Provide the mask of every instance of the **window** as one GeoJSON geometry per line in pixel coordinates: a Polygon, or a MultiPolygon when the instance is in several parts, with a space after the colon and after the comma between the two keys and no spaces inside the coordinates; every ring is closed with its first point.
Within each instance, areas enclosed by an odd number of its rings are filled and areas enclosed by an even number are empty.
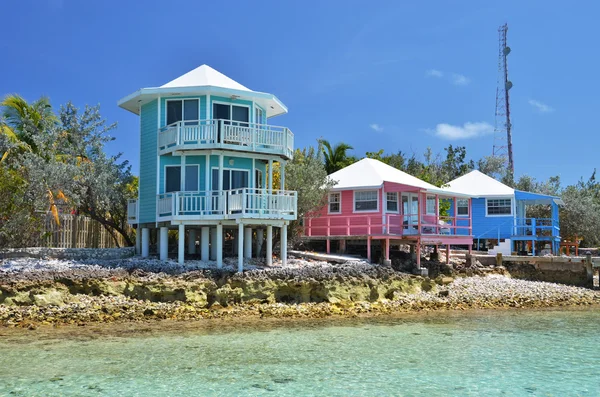
{"type": "Polygon", "coordinates": [[[512,215],[512,199],[487,199],[486,201],[487,211],[487,215],[512,215]]]}
{"type": "Polygon", "coordinates": [[[363,212],[367,211],[374,212],[378,211],[378,193],[377,189],[372,191],[354,191],[354,210],[358,212],[363,212]]]}
{"type": "MultiPolygon", "coordinates": [[[[165,193],[181,191],[181,166],[165,166],[165,193]]],[[[199,187],[199,165],[186,165],[185,186],[185,191],[198,191],[199,187]]]]}
{"type": "Polygon", "coordinates": [[[167,120],[167,125],[169,125],[183,120],[187,121],[186,125],[195,125],[199,119],[199,99],[187,99],[185,100],[167,100],[166,104],[167,120]]]}
{"type": "Polygon", "coordinates": [[[328,213],[341,213],[341,193],[337,192],[338,193],[330,193],[329,196],[329,202],[328,213]]]}
{"type": "MultiPolygon", "coordinates": [[[[248,188],[249,170],[241,170],[223,169],[223,190],[231,190],[244,188],[248,188]]],[[[212,168],[212,190],[218,190],[218,168],[212,168]]]]}
{"type": "Polygon", "coordinates": [[[255,169],[255,182],[256,186],[254,186],[258,189],[262,189],[263,187],[263,174],[261,170],[257,169],[255,169]]]}
{"type": "Polygon", "coordinates": [[[249,107],[245,106],[240,106],[228,104],[217,103],[213,103],[213,118],[219,120],[227,120],[231,121],[225,124],[248,126],[249,118],[250,118],[249,114],[250,112],[249,107]]]}
{"type": "Polygon", "coordinates": [[[264,114],[263,110],[257,107],[255,107],[255,116],[254,123],[257,124],[264,124],[263,121],[263,114],[264,114]]]}
{"type": "Polygon", "coordinates": [[[386,204],[387,212],[393,212],[398,213],[398,193],[396,192],[390,192],[386,193],[386,199],[387,197],[386,204]]]}
{"type": "Polygon", "coordinates": [[[468,199],[457,199],[456,203],[457,207],[457,215],[460,216],[468,216],[469,214],[469,208],[468,199]]]}
{"type": "Polygon", "coordinates": [[[428,195],[426,199],[426,214],[429,215],[435,215],[436,213],[436,198],[437,197],[428,195]]]}

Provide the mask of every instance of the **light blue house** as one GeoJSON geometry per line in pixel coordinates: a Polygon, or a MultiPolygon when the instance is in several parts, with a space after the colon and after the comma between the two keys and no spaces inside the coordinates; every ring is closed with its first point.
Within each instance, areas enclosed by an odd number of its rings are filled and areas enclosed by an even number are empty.
{"type": "Polygon", "coordinates": [[[480,172],[475,170],[448,183],[444,188],[460,193],[472,195],[472,214],[468,213],[467,203],[463,200],[458,200],[456,212],[458,219],[457,223],[466,222],[470,215],[472,219],[472,231],[474,243],[477,250],[489,248],[493,252],[501,252],[507,255],[513,252],[522,252],[526,251],[534,255],[549,245],[551,252],[555,254],[559,252],[560,240],[559,213],[560,198],[516,190],[480,172]],[[533,218],[528,215],[528,207],[542,205],[549,215],[544,218],[533,218]],[[461,221],[459,217],[465,217],[465,221],[461,221]]]}
{"type": "Polygon", "coordinates": [[[150,233],[157,233],[160,259],[166,260],[168,255],[168,229],[178,230],[178,261],[183,264],[185,255],[199,255],[203,261],[215,260],[219,268],[223,262],[223,248],[225,237],[237,250],[239,271],[243,269],[243,260],[255,254],[259,256],[266,231],[266,255],[268,265],[272,259],[272,243],[273,227],[281,228],[281,260],[286,260],[287,228],[288,222],[297,218],[297,192],[285,191],[285,163],[292,158],[294,137],[289,129],[268,124],[270,118],[287,113],[285,106],[275,95],[253,91],[206,65],[203,65],[160,87],[141,89],[118,101],[119,106],[140,116],[140,167],[139,198],[129,203],[128,214],[129,222],[138,228],[138,248],[144,258],[149,255],[150,233]],[[273,163],[280,163],[280,190],[273,186],[273,163]]]}

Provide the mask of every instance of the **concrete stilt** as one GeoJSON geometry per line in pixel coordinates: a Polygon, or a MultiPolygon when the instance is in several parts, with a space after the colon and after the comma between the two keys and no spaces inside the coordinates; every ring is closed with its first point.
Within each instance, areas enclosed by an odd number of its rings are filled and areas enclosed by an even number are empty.
{"type": "Polygon", "coordinates": [[[142,228],[141,231],[141,255],[144,259],[145,258],[149,257],[150,239],[150,232],[149,228],[142,228]]]}
{"type": "Polygon", "coordinates": [[[196,229],[190,229],[188,232],[188,254],[193,255],[196,253],[196,229]]]}
{"type": "Polygon", "coordinates": [[[371,261],[371,236],[367,237],[367,257],[368,261],[371,261]]]}
{"type": "Polygon", "coordinates": [[[214,227],[210,229],[210,259],[216,261],[217,257],[217,229],[218,228],[214,227]]]}
{"type": "Polygon", "coordinates": [[[180,264],[184,264],[185,250],[185,225],[181,224],[180,223],[178,230],[178,263],[180,264]]]}
{"type": "Polygon", "coordinates": [[[239,222],[238,227],[238,272],[243,272],[244,256],[243,254],[244,250],[244,227],[243,223],[239,222]]]}
{"type": "Polygon", "coordinates": [[[200,248],[201,252],[201,260],[205,262],[209,261],[209,241],[210,227],[206,226],[201,228],[201,244],[200,248]]]}
{"type": "Polygon", "coordinates": [[[136,242],[135,251],[136,255],[141,255],[141,228],[138,227],[136,230],[136,242]]]}
{"type": "Polygon", "coordinates": [[[287,264],[287,225],[284,224],[281,229],[281,234],[280,251],[282,266],[286,266],[287,264]]]}
{"type": "Polygon", "coordinates": [[[326,242],[326,253],[329,254],[331,253],[331,243],[329,239],[327,239],[326,242]]]}
{"type": "Polygon", "coordinates": [[[417,269],[420,269],[421,267],[421,246],[420,241],[418,241],[416,247],[416,257],[417,269]]]}
{"type": "Polygon", "coordinates": [[[264,229],[257,229],[256,232],[257,237],[256,240],[255,256],[257,257],[261,257],[262,253],[262,249],[264,238],[264,229]]]}
{"type": "Polygon", "coordinates": [[[267,266],[271,266],[272,264],[272,254],[273,234],[273,227],[269,225],[268,227],[267,225],[266,246],[266,262],[267,266]]]}
{"type": "Polygon", "coordinates": [[[252,258],[252,228],[246,227],[244,230],[244,245],[243,249],[244,257],[248,259],[252,258]]]}
{"type": "Polygon", "coordinates": [[[450,246],[448,243],[446,246],[446,264],[449,265],[450,263],[450,246]]]}
{"type": "Polygon", "coordinates": [[[160,260],[165,261],[168,259],[168,228],[166,227],[161,227],[159,233],[159,239],[160,243],[159,250],[159,256],[160,260]]]}
{"type": "Polygon", "coordinates": [[[216,228],[216,254],[217,268],[222,268],[223,264],[223,226],[219,223],[216,228]]]}

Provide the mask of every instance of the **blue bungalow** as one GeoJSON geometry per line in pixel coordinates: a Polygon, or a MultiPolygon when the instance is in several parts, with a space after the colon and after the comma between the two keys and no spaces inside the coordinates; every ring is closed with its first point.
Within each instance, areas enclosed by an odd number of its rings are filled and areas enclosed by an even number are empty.
{"type": "Polygon", "coordinates": [[[253,254],[260,255],[265,236],[267,265],[271,263],[273,226],[281,228],[281,258],[285,264],[288,222],[297,218],[297,192],[284,190],[286,162],[291,159],[294,148],[294,136],[288,128],[267,124],[270,118],[287,113],[287,107],[273,94],[252,91],[205,64],[159,87],[143,88],[118,101],[120,107],[140,116],[140,174],[138,199],[128,203],[128,222],[139,229],[137,247],[143,258],[149,256],[150,234],[155,232],[160,259],[166,260],[168,255],[168,230],[178,230],[178,261],[183,264],[185,255],[199,255],[203,261],[215,260],[218,267],[222,267],[225,235],[238,255],[238,270],[242,272],[244,258],[251,258],[253,254]],[[280,190],[273,186],[273,163],[280,163],[280,190]]]}
{"type": "Polygon", "coordinates": [[[559,252],[560,239],[559,216],[559,207],[562,203],[558,197],[544,195],[516,190],[486,175],[479,171],[475,170],[448,183],[445,187],[450,191],[472,195],[472,214],[468,212],[468,203],[464,200],[458,200],[456,211],[459,225],[461,216],[467,218],[472,215],[472,227],[473,238],[476,249],[487,249],[491,252],[500,252],[506,255],[516,252],[526,252],[534,255],[541,250],[555,254],[559,252]],[[528,208],[539,205],[544,206],[548,214],[546,218],[534,218],[528,216],[528,208]]]}

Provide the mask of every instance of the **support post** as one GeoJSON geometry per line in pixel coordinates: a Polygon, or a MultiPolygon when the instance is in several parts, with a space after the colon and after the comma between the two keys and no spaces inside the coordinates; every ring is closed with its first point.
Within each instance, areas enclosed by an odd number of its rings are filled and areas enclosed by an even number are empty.
{"type": "Polygon", "coordinates": [[[149,228],[142,228],[141,231],[141,255],[144,259],[145,258],[149,257],[150,235],[150,231],[149,228]]]}
{"type": "Polygon", "coordinates": [[[272,264],[272,253],[273,233],[273,228],[270,224],[267,227],[267,233],[266,240],[267,238],[266,245],[266,262],[267,266],[271,266],[272,264]]]}
{"type": "Polygon", "coordinates": [[[503,264],[503,257],[502,253],[497,253],[496,256],[496,266],[502,266],[503,264]]]}
{"type": "Polygon", "coordinates": [[[446,244],[446,265],[449,265],[450,263],[450,244],[446,244]]]}
{"type": "Polygon", "coordinates": [[[416,257],[417,269],[421,270],[421,245],[420,240],[417,241],[416,250],[416,257]]]}
{"type": "Polygon", "coordinates": [[[203,226],[201,230],[201,247],[200,245],[201,253],[201,260],[204,262],[208,262],[210,257],[209,254],[209,241],[210,227],[206,226],[203,226]]]}
{"type": "Polygon", "coordinates": [[[326,242],[326,253],[329,254],[331,253],[331,244],[330,239],[327,239],[326,242]]]}
{"type": "Polygon", "coordinates": [[[262,249],[264,238],[264,230],[262,229],[257,229],[256,232],[256,241],[255,256],[257,257],[261,257],[262,253],[262,249]]]}
{"type": "Polygon", "coordinates": [[[222,268],[223,264],[223,228],[222,224],[217,224],[216,231],[216,254],[217,268],[222,268]]]}
{"type": "Polygon", "coordinates": [[[268,193],[271,194],[272,194],[273,188],[273,160],[271,159],[269,159],[268,164],[268,173],[269,177],[268,186],[268,193]]]}
{"type": "Polygon", "coordinates": [[[141,228],[138,226],[136,229],[136,244],[135,251],[136,255],[141,255],[141,228]]]}
{"type": "Polygon", "coordinates": [[[244,247],[243,251],[244,255],[244,258],[248,259],[252,258],[252,228],[248,227],[247,226],[244,230],[244,247]]]}
{"type": "Polygon", "coordinates": [[[285,190],[285,163],[284,161],[280,161],[280,190],[283,191],[285,190]]]}
{"type": "Polygon", "coordinates": [[[287,224],[284,224],[281,229],[281,235],[280,252],[282,264],[282,267],[285,267],[287,264],[287,224]]]}
{"type": "Polygon", "coordinates": [[[390,260],[390,240],[388,237],[385,241],[385,260],[388,261],[390,260]]]}
{"type": "Polygon", "coordinates": [[[210,239],[211,243],[210,246],[210,259],[216,261],[217,259],[217,228],[215,227],[210,229],[210,234],[211,234],[210,239]]]}
{"type": "MultiPolygon", "coordinates": [[[[181,224],[180,223],[178,230],[178,263],[183,265],[184,263],[185,251],[185,225],[181,224]]],[[[162,242],[162,237],[161,240],[162,242]]]]}
{"type": "Polygon", "coordinates": [[[588,285],[592,288],[594,287],[593,277],[594,273],[593,268],[592,257],[590,253],[588,253],[585,258],[585,262],[587,281],[588,285]]]}
{"type": "Polygon", "coordinates": [[[244,224],[240,222],[238,225],[238,236],[237,234],[238,242],[238,272],[243,272],[244,256],[243,254],[244,250],[244,224]]]}
{"type": "Polygon", "coordinates": [[[367,258],[370,263],[371,260],[371,236],[368,236],[367,239],[367,258]]]}
{"type": "Polygon", "coordinates": [[[196,229],[190,229],[188,232],[188,254],[192,255],[196,253],[196,229]]]}
{"type": "Polygon", "coordinates": [[[168,259],[168,228],[166,227],[161,227],[159,233],[160,238],[159,239],[160,243],[159,246],[159,256],[160,260],[165,261],[168,259]]]}
{"type": "Polygon", "coordinates": [[[343,239],[339,241],[339,253],[341,254],[345,254],[346,250],[346,240],[343,239]]]}

